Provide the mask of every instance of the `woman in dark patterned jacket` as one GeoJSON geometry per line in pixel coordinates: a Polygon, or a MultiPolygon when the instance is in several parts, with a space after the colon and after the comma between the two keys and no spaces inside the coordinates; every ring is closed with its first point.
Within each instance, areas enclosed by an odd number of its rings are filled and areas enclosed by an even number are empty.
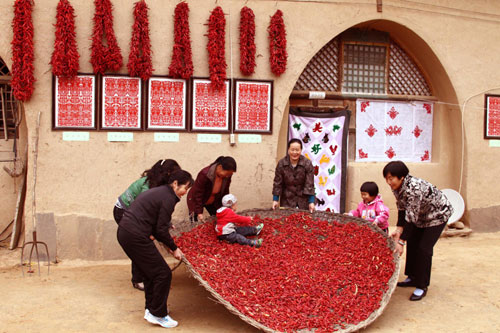
{"type": "Polygon", "coordinates": [[[301,155],[302,149],[302,142],[298,139],[291,139],[288,143],[288,154],[278,162],[275,172],[273,187],[273,203],[272,208],[275,209],[280,206],[287,207],[303,209],[304,210],[309,209],[311,212],[315,210],[314,170],[311,161],[301,155]]]}
{"type": "Polygon", "coordinates": [[[443,193],[432,184],[424,180],[411,176],[406,165],[400,161],[392,161],[383,168],[383,175],[394,194],[397,200],[398,216],[397,229],[390,235],[397,241],[395,250],[400,256],[403,252],[404,247],[407,243],[407,252],[405,270],[407,277],[404,281],[398,283],[398,287],[417,287],[409,299],[415,301],[422,299],[426,294],[430,281],[432,262],[433,248],[453,211],[451,204],[443,193]]]}

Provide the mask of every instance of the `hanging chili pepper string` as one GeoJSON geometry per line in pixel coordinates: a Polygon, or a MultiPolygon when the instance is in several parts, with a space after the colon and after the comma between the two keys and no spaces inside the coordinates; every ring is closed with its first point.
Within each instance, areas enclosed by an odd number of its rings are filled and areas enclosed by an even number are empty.
{"type": "Polygon", "coordinates": [[[222,8],[218,5],[212,12],[209,18],[208,27],[208,38],[207,49],[209,57],[209,68],[211,84],[213,85],[214,89],[219,90],[224,87],[226,78],[226,70],[227,66],[225,58],[225,26],[226,22],[222,8]]]}
{"type": "Polygon", "coordinates": [[[34,75],[34,45],[33,41],[34,31],[32,19],[32,12],[34,4],[33,0],[16,0],[14,4],[14,16],[12,24],[13,32],[13,38],[11,42],[12,52],[12,65],[11,72],[12,76],[11,85],[15,98],[20,101],[28,101],[31,97],[33,93],[35,80],[34,75]]]}
{"type": "Polygon", "coordinates": [[[57,7],[56,26],[54,49],[50,63],[52,66],[52,71],[54,75],[59,76],[73,77],[76,76],[79,69],[79,55],[77,47],[75,28],[75,19],[74,10],[68,0],[60,0],[57,7]]]}
{"type": "Polygon", "coordinates": [[[255,16],[253,10],[245,6],[241,9],[240,16],[240,71],[245,75],[250,75],[254,73],[256,64],[255,59],[256,50],[255,39],[255,16]]]}
{"type": "Polygon", "coordinates": [[[134,4],[134,21],[131,41],[130,44],[130,49],[129,60],[127,66],[130,76],[137,76],[144,80],[148,80],[151,76],[153,71],[151,53],[151,46],[149,33],[148,6],[144,0],[140,0],[134,4]]]}
{"type": "Polygon", "coordinates": [[[275,14],[272,17],[268,28],[269,38],[270,64],[272,73],[278,76],[284,73],[286,69],[287,61],[287,56],[288,58],[286,47],[287,43],[285,26],[283,18],[283,14],[281,10],[277,10],[275,14]]]}
{"type": "Polygon", "coordinates": [[[193,68],[189,21],[189,8],[187,3],[181,2],[175,7],[174,30],[174,43],[171,63],[169,67],[169,75],[175,78],[189,79],[193,74],[194,69],[193,68]]]}
{"type": "Polygon", "coordinates": [[[110,0],[95,0],[95,14],[93,19],[94,23],[91,50],[91,57],[90,61],[93,67],[94,73],[99,74],[104,74],[107,70],[116,71],[122,67],[123,61],[120,48],[119,48],[113,28],[113,24],[112,5],[110,0]],[[107,46],[104,45],[103,38],[106,38],[107,46]]]}

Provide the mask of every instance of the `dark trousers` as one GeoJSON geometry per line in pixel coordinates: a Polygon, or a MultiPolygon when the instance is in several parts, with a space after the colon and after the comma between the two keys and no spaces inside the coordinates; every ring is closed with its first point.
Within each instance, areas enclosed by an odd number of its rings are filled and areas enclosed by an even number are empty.
{"type": "Polygon", "coordinates": [[[148,237],[142,236],[137,236],[120,227],[117,232],[118,241],[127,255],[138,268],[144,277],[145,301],[145,308],[149,310],[154,316],[163,317],[168,314],[167,301],[170,289],[172,277],[171,270],[154,244],[148,237]]]}
{"type": "Polygon", "coordinates": [[[417,288],[423,289],[429,286],[430,282],[433,252],[433,248],[440,236],[446,224],[446,223],[436,226],[424,228],[419,228],[411,223],[407,223],[404,228],[409,228],[409,232],[407,242],[407,253],[406,258],[405,273],[415,284],[417,288]]]}
{"type": "MultiPolygon", "coordinates": [[[[131,283],[138,283],[143,282],[144,279],[138,267],[132,262],[131,269],[132,277],[131,281],[133,282],[131,283]]],[[[121,220],[123,216],[125,210],[115,206],[113,211],[113,215],[116,222],[118,225],[121,220]]]]}
{"type": "Polygon", "coordinates": [[[235,228],[235,232],[233,232],[229,234],[218,236],[218,239],[227,241],[230,243],[237,243],[243,245],[248,245],[252,246],[254,242],[254,241],[246,238],[246,236],[251,236],[256,235],[257,231],[255,227],[251,226],[240,226],[242,227],[237,227],[235,228]]]}

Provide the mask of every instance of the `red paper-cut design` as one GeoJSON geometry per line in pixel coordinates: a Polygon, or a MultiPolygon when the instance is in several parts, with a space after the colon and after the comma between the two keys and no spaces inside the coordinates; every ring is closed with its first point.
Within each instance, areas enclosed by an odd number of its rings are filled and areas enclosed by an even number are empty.
{"type": "Polygon", "coordinates": [[[387,113],[391,119],[395,119],[399,113],[393,106],[387,113]]]}
{"type": "Polygon", "coordinates": [[[418,127],[418,124],[412,132],[417,139],[421,134],[424,131],[418,127]]]}
{"type": "Polygon", "coordinates": [[[335,195],[336,192],[335,189],[327,189],[326,192],[327,190],[327,195],[330,196],[335,195]]]}
{"type": "Polygon", "coordinates": [[[361,149],[358,150],[359,157],[360,159],[367,158],[368,158],[368,153],[366,153],[361,149]]]}
{"type": "Polygon", "coordinates": [[[330,145],[329,148],[332,153],[332,155],[336,155],[335,154],[338,148],[338,145],[335,145],[335,147],[332,147],[332,145],[330,145]]]}
{"type": "Polygon", "coordinates": [[[366,108],[370,105],[370,102],[368,101],[364,101],[362,102],[361,103],[361,108],[360,112],[366,112],[366,108]]]}
{"type": "Polygon", "coordinates": [[[141,82],[140,78],[105,76],[103,79],[103,111],[103,128],[132,128],[139,129],[141,126],[140,116],[141,104],[141,82]]]}
{"type": "Polygon", "coordinates": [[[241,130],[270,131],[270,114],[271,88],[270,84],[263,84],[247,82],[238,82],[236,88],[237,88],[236,105],[236,130],[241,130]]]}
{"type": "Polygon", "coordinates": [[[396,152],[394,150],[392,146],[384,153],[389,157],[387,158],[392,159],[395,155],[396,157],[396,152]]]}
{"type": "Polygon", "coordinates": [[[91,128],[95,127],[95,76],[77,76],[73,77],[55,77],[55,119],[54,124],[56,128],[60,127],[81,128],[91,128]]]}
{"type": "Polygon", "coordinates": [[[215,89],[214,85],[209,80],[204,80],[202,81],[195,81],[193,85],[193,129],[208,130],[228,130],[229,112],[228,87],[229,83],[226,79],[225,83],[226,89],[215,89]]]}
{"type": "Polygon", "coordinates": [[[317,132],[321,133],[323,128],[322,129],[321,123],[317,122],[319,123],[315,123],[315,125],[313,129],[312,130],[313,132],[317,132]]]}
{"type": "Polygon", "coordinates": [[[431,114],[432,110],[432,105],[430,104],[424,103],[423,106],[424,108],[427,112],[427,114],[431,114]]]}
{"type": "Polygon", "coordinates": [[[486,94],[485,97],[485,138],[490,138],[498,139],[500,136],[500,95],[490,95],[486,94]]]}
{"type": "Polygon", "coordinates": [[[373,137],[378,130],[371,124],[370,125],[365,131],[368,135],[369,137],[373,137]]]}
{"type": "Polygon", "coordinates": [[[148,119],[148,128],[179,129],[185,129],[186,101],[186,81],[179,79],[151,78],[149,82],[148,119]]]}
{"type": "Polygon", "coordinates": [[[402,127],[396,126],[398,125],[393,125],[395,126],[390,126],[386,128],[385,129],[386,135],[388,136],[401,135],[402,127]]]}
{"type": "Polygon", "coordinates": [[[426,150],[425,151],[423,156],[421,156],[421,161],[426,161],[430,159],[429,152],[430,151],[426,150]]]}

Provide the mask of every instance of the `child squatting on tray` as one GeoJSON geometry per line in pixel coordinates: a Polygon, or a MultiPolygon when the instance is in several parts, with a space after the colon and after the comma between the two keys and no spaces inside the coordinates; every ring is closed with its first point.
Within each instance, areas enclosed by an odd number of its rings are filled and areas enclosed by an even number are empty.
{"type": "Polygon", "coordinates": [[[222,203],[223,207],[219,208],[216,213],[217,222],[215,229],[218,240],[224,240],[230,243],[237,243],[243,245],[253,246],[257,248],[261,246],[263,241],[262,239],[249,239],[245,236],[258,236],[265,225],[262,223],[256,226],[250,226],[250,222],[254,219],[251,217],[238,215],[234,212],[236,209],[237,198],[232,194],[227,194],[222,199],[222,203]]]}
{"type": "Polygon", "coordinates": [[[374,182],[364,182],[360,188],[362,200],[358,205],[357,209],[351,211],[347,214],[349,215],[362,218],[371,222],[379,227],[387,233],[389,224],[388,223],[389,215],[389,211],[388,207],[384,204],[379,192],[378,185],[374,182]]]}

